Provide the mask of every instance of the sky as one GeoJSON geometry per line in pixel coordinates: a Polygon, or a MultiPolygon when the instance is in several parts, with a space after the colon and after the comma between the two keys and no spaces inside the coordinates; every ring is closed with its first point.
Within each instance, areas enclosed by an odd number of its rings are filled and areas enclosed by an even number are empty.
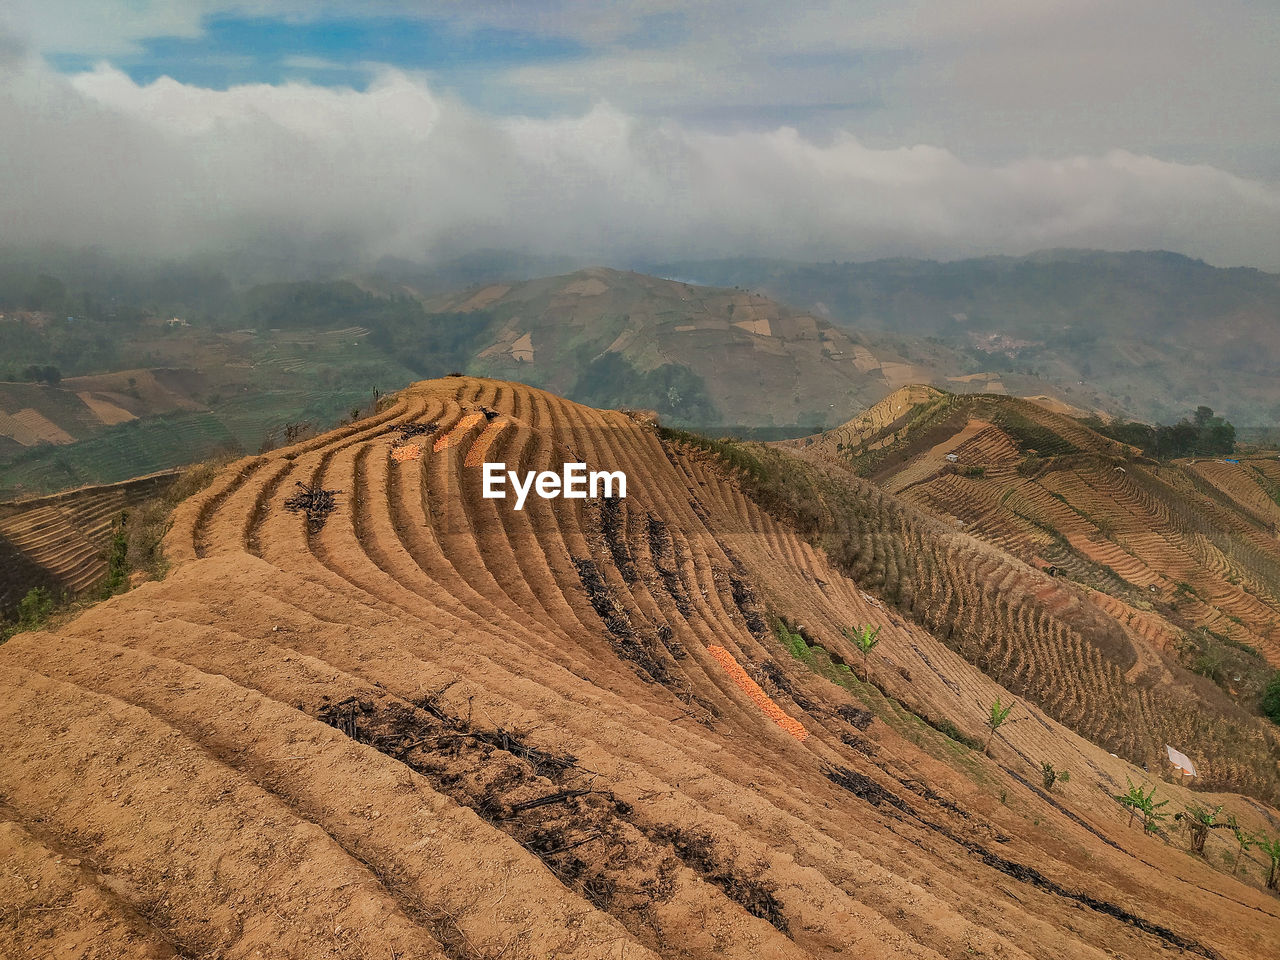
{"type": "Polygon", "coordinates": [[[297,255],[371,263],[383,255],[432,262],[487,248],[570,256],[612,264],[700,257],[763,256],[826,261],[911,256],[945,259],[1061,247],[1174,250],[1220,265],[1280,270],[1280,12],[1274,0],[846,0],[840,3],[672,2],[320,0],[6,0],[0,7],[0,218],[4,243],[80,246],[147,258],[288,249],[297,255]]]}

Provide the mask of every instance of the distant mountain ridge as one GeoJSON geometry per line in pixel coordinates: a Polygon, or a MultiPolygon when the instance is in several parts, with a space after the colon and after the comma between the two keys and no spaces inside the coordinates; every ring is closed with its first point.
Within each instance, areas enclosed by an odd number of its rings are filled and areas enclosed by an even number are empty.
{"type": "Polygon", "coordinates": [[[472,354],[458,358],[468,373],[520,380],[599,407],[638,406],[655,408],[666,419],[700,426],[730,424],[772,426],[832,423],[879,400],[890,389],[909,380],[936,376],[935,366],[909,363],[896,351],[877,346],[811,312],[792,309],[766,297],[739,289],[698,286],[648,275],[598,267],[526,282],[493,284],[423,301],[430,313],[474,315],[484,328],[471,331],[472,354]]]}
{"type": "Polygon", "coordinates": [[[171,265],[107,280],[103,263],[90,278],[52,277],[13,263],[0,270],[0,424],[0,497],[117,480],[201,459],[217,448],[251,451],[292,422],[324,427],[415,379],[460,372],[520,380],[597,407],[652,409],[668,424],[769,439],[798,436],[843,422],[908,383],[954,391],[1032,396],[1071,416],[1120,414],[1169,424],[1205,404],[1233,420],[1245,440],[1280,422],[1280,302],[1276,277],[1253,270],[1221,270],[1175,255],[1057,251],[946,264],[901,260],[846,265],[753,261],[661,265],[662,277],[600,267],[528,279],[530,272],[573,268],[570,257],[475,254],[426,270],[387,261],[379,274],[351,274],[352,279],[274,282],[237,290],[224,274],[171,265]],[[58,368],[57,386],[18,381],[28,367],[58,368]]]}
{"type": "Polygon", "coordinates": [[[1218,268],[1176,253],[1049,250],[1022,257],[1003,256],[943,262],[894,258],[862,263],[811,263],[758,259],[675,262],[653,265],[653,271],[710,284],[743,285],[826,317],[840,327],[926,337],[952,348],[975,369],[998,371],[1012,394],[1030,393],[1033,381],[1051,384],[1076,406],[1120,412],[1146,421],[1172,422],[1202,402],[1245,427],[1263,427],[1280,421],[1280,385],[1273,373],[1280,368],[1280,276],[1249,268],[1218,268]]]}

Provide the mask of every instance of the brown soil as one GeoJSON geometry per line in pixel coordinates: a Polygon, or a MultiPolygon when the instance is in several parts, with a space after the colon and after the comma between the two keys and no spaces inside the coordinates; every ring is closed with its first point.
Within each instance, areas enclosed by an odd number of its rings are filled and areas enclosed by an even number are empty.
{"type": "MultiPolygon", "coordinates": [[[[1257,859],[1236,880],[1219,867],[1230,837],[1211,834],[1208,861],[1188,854],[1185,839],[1141,836],[1110,796],[1142,773],[1028,706],[985,757],[944,736],[834,663],[796,660],[774,637],[771,617],[783,616],[815,644],[862,668],[840,630],[851,623],[883,628],[871,665],[880,686],[968,731],[980,730],[986,705],[1003,689],[918,625],[898,617],[787,527],[760,511],[709,456],[663,445],[651,426],[505,382],[452,377],[411,387],[374,418],[229,467],[215,483],[180,506],[166,542],[169,576],[92,608],[57,633],[20,634],[0,649],[0,955],[20,957],[594,958],[619,957],[1099,958],[1185,955],[1245,960],[1278,956],[1280,900],[1260,888],[1257,859]],[[556,468],[567,459],[628,473],[628,499],[611,503],[530,498],[523,510],[481,496],[480,470],[463,462],[490,422],[486,410],[508,419],[487,456],[523,470],[556,468]],[[790,737],[708,651],[720,646],[808,736],[790,737]],[[340,492],[320,525],[284,507],[297,485],[340,492]],[[1073,774],[1049,795],[1036,786],[1041,758],[1073,774]],[[419,460],[396,460],[393,449],[411,436],[423,451],[419,460]]],[[[1225,803],[1254,829],[1275,824],[1275,812],[1234,795],[1196,797],[1225,803]]],[[[1161,784],[1179,809],[1192,795],[1161,784]]]]}

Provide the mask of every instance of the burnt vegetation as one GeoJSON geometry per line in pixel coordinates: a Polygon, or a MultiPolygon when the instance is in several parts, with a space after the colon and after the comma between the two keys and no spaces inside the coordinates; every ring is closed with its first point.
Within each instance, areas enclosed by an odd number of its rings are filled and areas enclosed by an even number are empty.
{"type": "Polygon", "coordinates": [[[336,495],[342,492],[313,486],[297,481],[298,491],[285,500],[284,505],[289,511],[303,513],[306,517],[309,533],[315,533],[322,529],[328,517],[336,508],[336,495]]]}
{"type": "Polygon", "coordinates": [[[689,595],[676,568],[678,560],[675,543],[664,522],[656,518],[651,513],[646,516],[646,533],[651,557],[654,570],[679,613],[686,616],[690,613],[689,595]]]}
{"type": "Polygon", "coordinates": [[[618,497],[603,497],[599,499],[600,521],[600,529],[614,564],[625,582],[629,584],[636,582],[638,577],[633,559],[626,540],[626,514],[622,499],[618,497]]]}
{"type": "Polygon", "coordinates": [[[665,624],[637,629],[626,609],[607,582],[595,560],[582,557],[571,557],[593,609],[601,619],[613,646],[619,657],[633,664],[641,678],[667,686],[688,702],[689,696],[663,656],[674,660],[683,659],[685,652],[673,635],[670,627],[665,624]]]}
{"type": "Polygon", "coordinates": [[[480,727],[443,706],[448,686],[413,703],[365,696],[323,701],[313,709],[318,718],[347,736],[405,764],[453,800],[468,807],[530,851],[562,881],[600,909],[615,915],[639,939],[656,948],[663,938],[662,921],[655,908],[674,899],[682,866],[694,872],[752,915],[765,920],[784,933],[789,929],[774,884],[760,876],[764,867],[741,867],[735,854],[706,833],[670,824],[650,822],[602,783],[599,774],[583,767],[575,756],[534,747],[524,735],[509,729],[480,727]]]}
{"type": "Polygon", "coordinates": [[[438,430],[438,422],[418,422],[405,424],[391,428],[388,432],[395,434],[394,445],[403,445],[418,437],[433,434],[438,430]]]}

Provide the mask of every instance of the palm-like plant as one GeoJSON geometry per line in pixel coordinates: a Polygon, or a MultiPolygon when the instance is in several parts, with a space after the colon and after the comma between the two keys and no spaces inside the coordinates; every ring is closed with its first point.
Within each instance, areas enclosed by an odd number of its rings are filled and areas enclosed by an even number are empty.
{"type": "Polygon", "coordinates": [[[1148,792],[1135,785],[1127,777],[1128,789],[1126,793],[1114,796],[1116,800],[1129,809],[1130,815],[1129,822],[1132,826],[1134,816],[1141,816],[1144,833],[1152,833],[1158,830],[1161,822],[1169,816],[1160,809],[1168,804],[1170,800],[1154,801],[1155,785],[1148,792]]]}
{"type": "Polygon", "coordinates": [[[1222,810],[1221,804],[1212,810],[1196,805],[1191,805],[1186,809],[1185,818],[1190,834],[1191,850],[1202,855],[1209,830],[1226,826],[1227,824],[1218,823],[1217,818],[1222,810]]]}
{"type": "Polygon", "coordinates": [[[989,754],[989,748],[998,730],[1007,720],[1011,711],[1016,705],[1016,701],[1010,702],[1008,706],[1003,706],[998,695],[991,705],[987,722],[990,731],[984,747],[984,754],[989,754]]]}
{"type": "Polygon", "coordinates": [[[1233,869],[1233,876],[1237,875],[1245,853],[1249,849],[1256,843],[1257,839],[1241,827],[1234,814],[1228,816],[1226,823],[1227,827],[1231,829],[1238,846],[1238,850],[1234,860],[1233,869]]]}
{"type": "Polygon", "coordinates": [[[864,671],[869,677],[869,664],[868,660],[869,654],[879,642],[879,634],[882,627],[873,627],[867,625],[856,629],[849,627],[844,628],[844,634],[858,649],[861,653],[864,661],[864,671]]]}
{"type": "Polygon", "coordinates": [[[1271,837],[1263,835],[1255,838],[1255,844],[1270,857],[1270,865],[1266,881],[1266,888],[1273,890],[1280,890],[1280,837],[1271,837]]]}

